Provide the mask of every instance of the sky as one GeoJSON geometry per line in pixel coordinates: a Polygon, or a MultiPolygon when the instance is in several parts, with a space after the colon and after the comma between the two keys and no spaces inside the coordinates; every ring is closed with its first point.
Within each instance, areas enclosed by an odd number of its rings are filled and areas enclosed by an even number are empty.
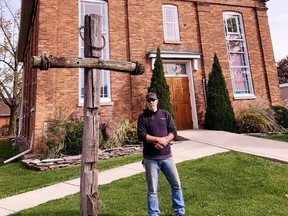
{"type": "Polygon", "coordinates": [[[268,19],[270,27],[270,31],[272,40],[273,47],[275,59],[275,61],[278,61],[288,56],[288,12],[287,14],[288,8],[288,0],[270,0],[267,4],[268,10],[267,15],[268,13],[268,19]]]}
{"type": "MultiPolygon", "coordinates": [[[[272,40],[273,47],[275,59],[275,61],[278,61],[288,56],[288,12],[287,14],[288,8],[288,0],[269,0],[267,3],[268,10],[267,15],[268,13],[268,19],[270,28],[270,32],[272,40]]],[[[9,1],[13,7],[15,9],[20,7],[20,0],[13,0],[9,1]]]]}

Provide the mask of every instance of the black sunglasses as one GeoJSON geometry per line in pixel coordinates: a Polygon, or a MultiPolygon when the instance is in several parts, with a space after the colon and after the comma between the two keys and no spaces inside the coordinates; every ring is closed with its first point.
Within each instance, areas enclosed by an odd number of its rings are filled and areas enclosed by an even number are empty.
{"type": "Polygon", "coordinates": [[[153,102],[157,99],[150,98],[146,100],[148,101],[146,102],[149,102],[153,101],[153,102]]]}

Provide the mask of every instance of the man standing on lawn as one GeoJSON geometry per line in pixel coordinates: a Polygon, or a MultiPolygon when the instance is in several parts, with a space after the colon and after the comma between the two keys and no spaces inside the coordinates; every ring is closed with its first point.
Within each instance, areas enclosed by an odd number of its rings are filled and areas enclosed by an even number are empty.
{"type": "Polygon", "coordinates": [[[180,180],[176,166],[172,158],[170,142],[176,137],[177,133],[173,120],[169,112],[162,109],[158,109],[158,99],[155,93],[150,92],[146,96],[146,102],[147,108],[139,116],[137,129],[138,137],[143,143],[143,162],[146,173],[147,191],[148,213],[149,216],[158,216],[160,213],[158,201],[158,179],[160,170],[162,171],[169,183],[172,191],[172,207],[176,216],[181,216],[185,215],[185,211],[183,195],[180,180]]]}

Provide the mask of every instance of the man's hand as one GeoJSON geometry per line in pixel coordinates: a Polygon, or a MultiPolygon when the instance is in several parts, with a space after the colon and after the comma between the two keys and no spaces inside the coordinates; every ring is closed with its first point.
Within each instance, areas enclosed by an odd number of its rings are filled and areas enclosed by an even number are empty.
{"type": "Polygon", "coordinates": [[[155,144],[155,148],[159,150],[163,149],[169,142],[170,141],[166,138],[168,137],[160,137],[158,138],[157,139],[157,143],[155,144]]]}
{"type": "Polygon", "coordinates": [[[164,146],[159,143],[157,143],[153,146],[157,149],[160,150],[164,148],[164,146]]]}
{"type": "Polygon", "coordinates": [[[169,143],[169,139],[168,141],[167,137],[160,137],[158,138],[157,139],[157,144],[159,144],[163,146],[164,147],[165,146],[169,143]]]}

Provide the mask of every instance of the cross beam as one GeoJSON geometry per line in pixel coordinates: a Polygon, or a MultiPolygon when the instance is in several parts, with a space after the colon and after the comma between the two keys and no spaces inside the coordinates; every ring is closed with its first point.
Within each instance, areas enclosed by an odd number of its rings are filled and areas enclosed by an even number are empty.
{"type": "Polygon", "coordinates": [[[112,60],[104,60],[100,58],[76,58],[62,57],[58,57],[50,55],[44,53],[40,56],[33,56],[31,59],[31,64],[33,68],[38,68],[41,70],[47,70],[50,68],[77,68],[98,69],[111,70],[120,72],[129,73],[132,75],[140,75],[144,73],[145,67],[141,64],[137,62],[120,61],[112,60]]]}

